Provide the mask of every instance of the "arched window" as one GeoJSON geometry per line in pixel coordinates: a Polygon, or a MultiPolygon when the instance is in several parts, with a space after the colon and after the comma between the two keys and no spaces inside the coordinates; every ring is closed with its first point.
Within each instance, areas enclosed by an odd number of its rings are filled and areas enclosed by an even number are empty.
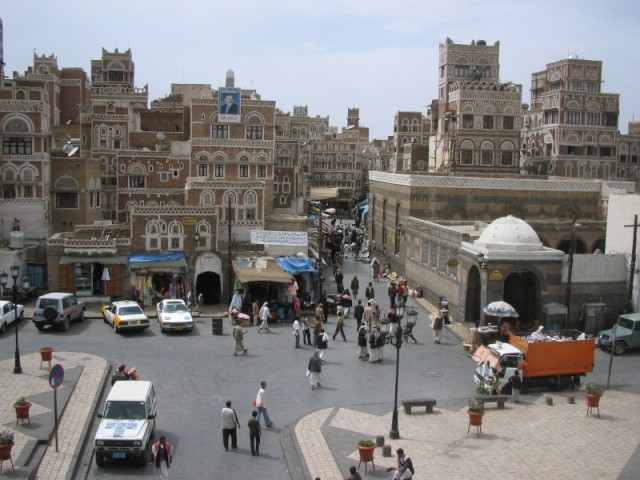
{"type": "Polygon", "coordinates": [[[493,160],[494,150],[494,144],[490,141],[487,140],[482,142],[481,147],[481,166],[493,166],[494,158],[493,160]]]}
{"type": "Polygon", "coordinates": [[[196,226],[196,231],[199,236],[198,242],[196,246],[198,249],[202,249],[209,250],[211,247],[211,226],[208,222],[204,221],[200,221],[196,226]]]}
{"type": "Polygon", "coordinates": [[[183,243],[184,237],[183,232],[183,228],[182,224],[176,221],[174,221],[169,224],[169,232],[168,236],[169,244],[169,250],[183,250],[183,243]]]}
{"type": "Polygon", "coordinates": [[[146,229],[146,233],[145,237],[146,241],[146,246],[147,250],[159,250],[161,246],[161,232],[160,225],[157,223],[152,221],[147,224],[146,229]]]}
{"type": "Polygon", "coordinates": [[[514,160],[514,144],[508,141],[502,142],[500,154],[501,155],[500,162],[500,166],[513,166],[514,160]]]}
{"type": "Polygon", "coordinates": [[[471,140],[464,140],[460,146],[460,165],[473,165],[473,159],[474,145],[471,140]]]}
{"type": "Polygon", "coordinates": [[[233,221],[236,220],[237,198],[235,192],[226,192],[224,195],[224,201],[222,207],[223,214],[222,216],[223,220],[229,221],[229,220],[233,221]],[[231,205],[231,208],[228,206],[231,205]]]}
{"type": "Polygon", "coordinates": [[[214,204],[214,196],[212,192],[207,191],[203,192],[202,192],[200,200],[200,205],[205,206],[213,206],[214,204]]]}
{"type": "Polygon", "coordinates": [[[252,221],[256,220],[257,208],[257,197],[256,192],[250,191],[245,193],[244,202],[245,203],[244,210],[244,218],[248,221],[252,221]]]}
{"type": "Polygon", "coordinates": [[[282,186],[282,193],[289,193],[290,191],[290,187],[289,178],[288,176],[284,176],[282,186]]]}

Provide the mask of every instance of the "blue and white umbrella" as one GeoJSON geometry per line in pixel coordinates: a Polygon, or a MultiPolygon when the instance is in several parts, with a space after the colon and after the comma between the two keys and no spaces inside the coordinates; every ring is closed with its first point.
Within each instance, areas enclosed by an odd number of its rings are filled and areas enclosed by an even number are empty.
{"type": "Polygon", "coordinates": [[[495,301],[485,306],[483,310],[485,314],[492,316],[499,317],[512,317],[516,318],[520,316],[515,309],[509,304],[503,301],[495,301]]]}

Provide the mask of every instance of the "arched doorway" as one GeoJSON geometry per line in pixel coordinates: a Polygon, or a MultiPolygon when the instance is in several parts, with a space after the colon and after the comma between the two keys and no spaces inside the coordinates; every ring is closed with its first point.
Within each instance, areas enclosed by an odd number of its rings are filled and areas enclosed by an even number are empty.
{"type": "Polygon", "coordinates": [[[466,294],[465,303],[465,322],[475,324],[475,322],[480,322],[481,316],[481,283],[480,272],[476,266],[472,266],[468,273],[466,294]]]}
{"type": "Polygon", "coordinates": [[[196,299],[201,293],[203,296],[203,303],[206,305],[219,304],[221,301],[221,279],[218,274],[210,271],[207,271],[200,274],[196,278],[196,299]]]}
{"type": "Polygon", "coordinates": [[[541,305],[539,305],[540,291],[539,283],[537,278],[532,272],[526,271],[520,271],[509,274],[504,281],[503,288],[503,300],[515,308],[519,315],[521,328],[526,330],[535,320],[541,320],[541,305]]]}

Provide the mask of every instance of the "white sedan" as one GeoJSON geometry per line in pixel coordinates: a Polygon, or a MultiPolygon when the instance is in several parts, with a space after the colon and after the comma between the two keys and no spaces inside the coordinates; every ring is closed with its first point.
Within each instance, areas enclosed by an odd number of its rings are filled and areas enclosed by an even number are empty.
{"type": "Polygon", "coordinates": [[[128,301],[116,301],[109,305],[102,308],[104,322],[112,325],[116,334],[122,331],[137,330],[142,330],[150,326],[148,318],[140,306],[136,302],[128,301]]]}
{"type": "Polygon", "coordinates": [[[192,331],[194,326],[192,317],[184,301],[179,299],[167,299],[157,303],[157,318],[160,324],[161,332],[170,331],[192,331]]]}
{"type": "Polygon", "coordinates": [[[17,305],[10,301],[0,301],[0,333],[4,333],[6,330],[8,325],[15,322],[16,316],[16,306],[17,308],[17,316],[18,322],[22,321],[24,317],[24,306],[17,303],[17,305]]]}

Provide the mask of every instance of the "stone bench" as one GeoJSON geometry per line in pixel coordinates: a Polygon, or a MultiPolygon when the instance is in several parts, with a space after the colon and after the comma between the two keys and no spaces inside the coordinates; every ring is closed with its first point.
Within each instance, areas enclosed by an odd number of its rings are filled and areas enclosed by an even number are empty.
{"type": "Polygon", "coordinates": [[[508,399],[508,395],[484,395],[482,396],[475,396],[476,400],[484,405],[486,403],[494,402],[497,404],[497,408],[500,409],[504,408],[505,404],[508,399]]]}
{"type": "Polygon", "coordinates": [[[413,399],[411,400],[404,400],[401,402],[406,414],[411,414],[412,407],[426,407],[426,413],[433,413],[433,408],[436,404],[436,400],[432,399],[413,399]]]}

